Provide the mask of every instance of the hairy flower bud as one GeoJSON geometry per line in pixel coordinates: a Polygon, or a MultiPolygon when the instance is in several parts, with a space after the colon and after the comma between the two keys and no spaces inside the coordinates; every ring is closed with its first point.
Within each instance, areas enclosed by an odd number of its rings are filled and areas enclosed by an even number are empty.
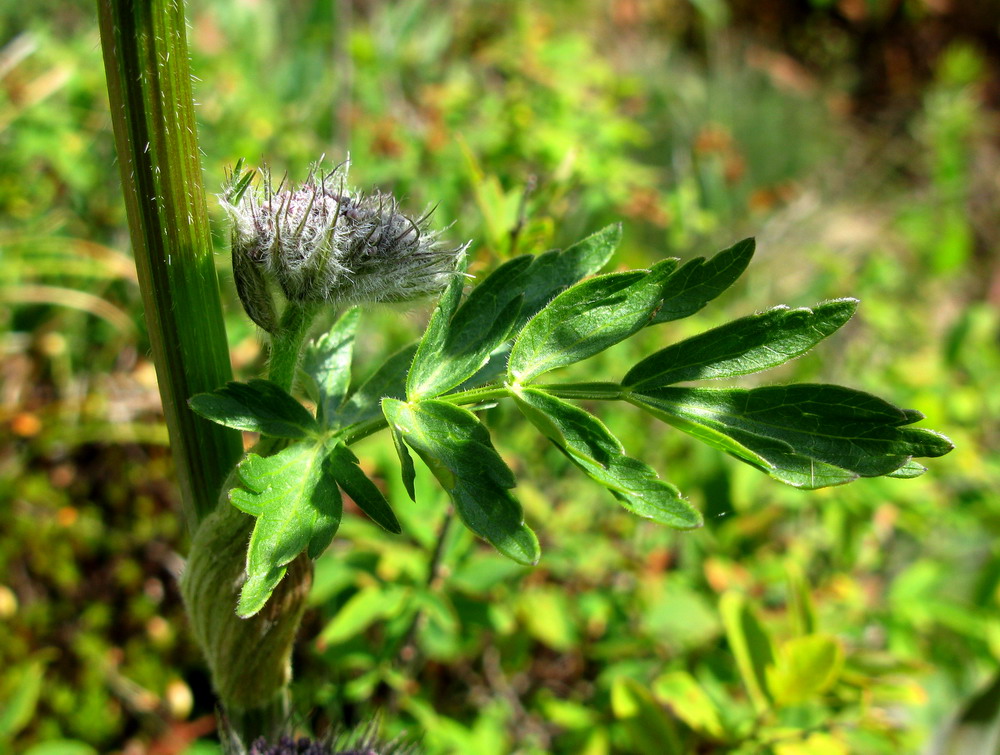
{"type": "Polygon", "coordinates": [[[409,301],[440,291],[455,273],[456,263],[468,244],[450,247],[440,241],[439,233],[428,228],[429,212],[415,220],[401,212],[394,197],[385,193],[351,194],[346,185],[349,164],[345,162],[326,173],[315,167],[300,187],[286,187],[284,179],[275,187],[265,169],[261,186],[253,184],[254,172],[243,172],[241,160],[228,181],[220,201],[232,219],[231,240],[235,283],[243,305],[254,322],[273,334],[278,318],[274,295],[278,291],[288,302],[354,304],[409,301]]]}

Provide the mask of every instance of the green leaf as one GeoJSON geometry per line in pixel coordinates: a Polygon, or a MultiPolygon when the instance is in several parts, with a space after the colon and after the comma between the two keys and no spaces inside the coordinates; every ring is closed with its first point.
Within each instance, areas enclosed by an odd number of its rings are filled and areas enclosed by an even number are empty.
{"type": "Polygon", "coordinates": [[[244,618],[259,612],[285,573],[287,564],[306,549],[310,558],[317,558],[333,539],[342,517],[342,500],[327,460],[327,452],[323,444],[297,443],[268,458],[249,453],[237,468],[242,487],[230,491],[230,502],[239,509],[257,518],[250,540],[247,558],[247,580],[242,588],[237,613],[244,618]]]}
{"type": "Polygon", "coordinates": [[[23,755],[97,755],[97,751],[87,743],[77,740],[59,739],[57,740],[50,740],[36,744],[23,751],[23,755]]]}
{"type": "Polygon", "coordinates": [[[539,389],[522,387],[513,394],[519,407],[526,417],[577,466],[598,483],[609,489],[625,508],[638,515],[678,529],[691,529],[703,525],[700,513],[684,500],[674,486],[658,478],[654,470],[643,463],[627,456],[621,444],[597,418],[581,409],[539,389]]]}
{"type": "Polygon", "coordinates": [[[404,487],[408,494],[411,500],[416,501],[415,488],[415,470],[412,458],[406,445],[401,435],[390,422],[389,427],[390,434],[401,466],[401,476],[404,487]]]}
{"type": "Polygon", "coordinates": [[[417,344],[411,344],[391,356],[377,368],[375,372],[353,393],[338,414],[337,421],[341,427],[370,420],[381,415],[380,401],[384,398],[404,399],[407,372],[416,352],[417,344]]]}
{"type": "Polygon", "coordinates": [[[926,472],[927,468],[912,459],[909,462],[898,469],[886,475],[888,477],[903,479],[911,479],[920,476],[926,472]]]}
{"type": "Polygon", "coordinates": [[[348,447],[338,442],[329,452],[328,461],[331,472],[342,490],[347,493],[364,513],[385,530],[398,535],[403,530],[383,494],[359,467],[359,460],[348,447]]]}
{"type": "Polygon", "coordinates": [[[774,654],[771,639],[760,623],[750,605],[742,595],[734,592],[726,592],[720,600],[720,612],[730,649],[735,659],[748,694],[758,713],[762,713],[770,707],[771,699],[767,688],[765,676],[767,667],[774,663],[774,654]]]}
{"type": "Polygon", "coordinates": [[[328,332],[312,340],[304,351],[302,367],[311,380],[317,397],[317,417],[320,423],[327,426],[344,399],[350,384],[352,354],[356,331],[360,316],[360,309],[355,307],[350,309],[342,315],[328,332]]]}
{"type": "Polygon", "coordinates": [[[527,383],[547,371],[585,359],[627,338],[648,324],[661,299],[664,280],[668,277],[676,264],[676,260],[663,260],[648,271],[633,271],[603,275],[578,284],[559,295],[533,318],[519,334],[512,349],[508,367],[510,382],[527,383]]]}
{"type": "Polygon", "coordinates": [[[905,427],[923,418],[918,411],[900,409],[870,394],[834,385],[803,384],[752,389],[726,389],[662,388],[628,395],[627,399],[681,430],[758,467],[785,483],[810,489],[848,482],[859,476],[868,477],[890,474],[908,466],[911,457],[937,457],[949,452],[954,446],[945,436],[925,429],[905,427]]]}
{"type": "Polygon", "coordinates": [[[533,258],[531,266],[515,282],[515,290],[523,293],[524,299],[518,324],[524,324],[558,294],[584,277],[595,274],[605,266],[620,242],[622,234],[621,223],[608,226],[561,251],[551,251],[533,258]]]}
{"type": "Polygon", "coordinates": [[[717,254],[710,260],[697,258],[684,264],[670,277],[664,289],[663,304],[652,319],[651,324],[660,323],[685,318],[697,312],[733,284],[742,274],[752,258],[755,247],[755,239],[748,238],[717,254]]]}
{"type": "Polygon", "coordinates": [[[531,263],[531,257],[520,257],[505,263],[473,289],[465,303],[454,312],[456,302],[453,287],[461,293],[460,284],[453,283],[441,300],[419,345],[407,378],[407,395],[410,401],[440,395],[472,377],[487,363],[491,354],[507,340],[520,310],[523,297],[511,284],[531,263]]]}
{"type": "Polygon", "coordinates": [[[231,382],[211,392],[195,395],[189,401],[191,408],[202,417],[227,427],[255,432],[274,437],[293,439],[303,439],[317,435],[320,428],[313,416],[298,401],[277,385],[267,380],[255,379],[247,383],[231,382]]]}
{"type": "Polygon", "coordinates": [[[695,731],[715,739],[723,739],[726,735],[718,707],[690,673],[683,671],[670,671],[657,678],[652,685],[652,692],[656,699],[670,708],[676,716],[695,731]]]}
{"type": "Polygon", "coordinates": [[[32,660],[25,664],[6,668],[0,690],[3,694],[3,702],[0,706],[0,742],[12,739],[26,726],[32,721],[35,715],[44,677],[45,664],[38,660],[32,660]]]}
{"type": "Polygon", "coordinates": [[[684,381],[732,377],[766,370],[784,363],[804,353],[845,324],[854,313],[858,301],[854,299],[840,299],[818,305],[815,309],[776,307],[765,312],[745,317],[670,346],[641,361],[627,373],[622,383],[624,387],[642,391],[684,381]]]}
{"type": "Polygon", "coordinates": [[[777,705],[794,705],[807,702],[833,685],[839,676],[844,659],[842,646],[833,638],[819,633],[790,639],[780,647],[775,665],[766,669],[767,686],[777,705]]]}
{"type": "Polygon", "coordinates": [[[681,744],[674,721],[653,697],[649,690],[637,681],[625,676],[616,676],[612,682],[611,695],[611,707],[616,719],[622,722],[631,745],[630,752],[647,753],[662,753],[662,755],[682,755],[687,751],[681,744]]]}
{"type": "Polygon", "coordinates": [[[516,484],[513,474],[493,447],[487,430],[470,411],[442,401],[432,399],[414,403],[385,399],[382,406],[389,424],[422,459],[451,497],[459,515],[469,529],[492,544],[500,552],[519,563],[535,564],[540,555],[537,537],[524,523],[521,505],[508,491],[516,484]]]}
{"type": "Polygon", "coordinates": [[[410,594],[409,590],[398,586],[375,584],[364,587],[356,593],[342,606],[334,617],[324,628],[318,637],[319,641],[329,644],[342,643],[354,638],[377,621],[391,617],[400,611],[410,594]]]}

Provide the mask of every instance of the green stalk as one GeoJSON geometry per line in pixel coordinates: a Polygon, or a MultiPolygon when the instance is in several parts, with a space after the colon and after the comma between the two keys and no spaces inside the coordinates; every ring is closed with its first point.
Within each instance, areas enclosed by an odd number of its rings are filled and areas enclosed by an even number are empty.
{"type": "Polygon", "coordinates": [[[246,744],[259,734],[273,739],[287,719],[291,648],[303,612],[312,572],[307,558],[293,563],[271,610],[245,622],[234,615],[252,519],[229,506],[227,479],[243,449],[239,433],[199,418],[191,412],[186,402],[193,394],[213,390],[232,378],[214,263],[195,125],[182,0],[97,0],[114,131],[132,241],[152,349],[180,487],[183,512],[194,535],[181,586],[193,630],[206,655],[216,690],[234,734],[246,744]]]}
{"type": "Polygon", "coordinates": [[[223,481],[242,451],[240,434],[195,416],[187,406],[189,396],[216,388],[232,378],[215,270],[195,124],[182,0],[98,0],[99,20],[114,131],[133,248],[162,402],[177,470],[184,514],[192,531],[215,507],[223,481]]]}
{"type": "Polygon", "coordinates": [[[321,306],[315,303],[302,303],[288,302],[279,326],[271,344],[269,371],[268,378],[287,391],[291,392],[304,341],[321,306]]]}

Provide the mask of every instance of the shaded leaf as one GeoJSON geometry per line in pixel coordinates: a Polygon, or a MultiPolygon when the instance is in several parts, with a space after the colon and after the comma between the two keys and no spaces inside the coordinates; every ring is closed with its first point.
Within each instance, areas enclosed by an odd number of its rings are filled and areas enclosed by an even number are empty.
{"type": "Polygon", "coordinates": [[[628,399],[669,423],[768,472],[777,479],[797,487],[814,488],[851,481],[858,476],[870,477],[893,473],[908,464],[911,457],[937,457],[949,452],[953,446],[946,437],[926,429],[906,427],[923,418],[917,411],[900,409],[870,394],[834,385],[801,384],[751,389],[725,389],[663,388],[628,395],[628,399]]]}
{"type": "Polygon", "coordinates": [[[231,382],[209,393],[196,394],[189,401],[192,410],[203,417],[226,427],[260,433],[268,436],[292,439],[302,439],[315,436],[320,429],[314,417],[295,399],[279,386],[267,380],[255,379],[247,383],[231,382]]]}
{"type": "Polygon", "coordinates": [[[240,616],[247,617],[259,611],[285,573],[287,564],[306,549],[310,558],[317,558],[332,540],[342,517],[342,500],[334,478],[326,461],[326,450],[322,444],[297,443],[268,458],[249,453],[237,468],[242,487],[230,491],[230,502],[239,509],[257,518],[250,540],[247,557],[247,580],[243,585],[237,611],[240,616]]]}
{"type": "Polygon", "coordinates": [[[370,420],[382,415],[380,403],[383,398],[404,399],[407,371],[413,360],[418,344],[411,344],[391,356],[377,368],[375,372],[352,394],[341,410],[337,419],[339,425],[344,426],[370,420]]]}
{"type": "Polygon", "coordinates": [[[660,753],[664,755],[683,755],[686,751],[682,745],[674,722],[663,708],[655,700],[649,690],[635,680],[624,676],[618,676],[612,681],[611,696],[611,707],[616,718],[623,723],[633,752],[646,753],[660,753]]]}
{"type": "Polygon", "coordinates": [[[347,446],[338,443],[330,451],[328,457],[329,468],[342,490],[350,496],[360,509],[382,528],[395,534],[402,532],[400,525],[388,502],[383,494],[359,467],[359,460],[347,446]]]}
{"type": "Polygon", "coordinates": [[[626,509],[638,515],[675,528],[688,529],[702,526],[701,514],[685,500],[674,486],[658,478],[654,470],[640,461],[628,457],[620,443],[598,419],[581,409],[539,389],[522,388],[513,394],[518,405],[527,418],[575,464],[594,480],[610,490],[626,509]]]}
{"type": "Polygon", "coordinates": [[[796,309],[780,306],[761,313],[742,318],[670,346],[641,361],[627,373],[622,382],[623,386],[637,390],[656,388],[683,381],[732,377],[770,369],[801,355],[845,324],[854,313],[858,301],[854,299],[840,299],[821,304],[812,309],[804,308],[796,309]]]}
{"type": "Polygon", "coordinates": [[[304,350],[302,367],[313,383],[317,400],[317,418],[321,424],[327,425],[345,398],[350,384],[352,355],[356,331],[360,316],[360,309],[355,307],[350,309],[342,315],[328,332],[312,340],[304,350]]]}
{"type": "Polygon", "coordinates": [[[650,324],[660,323],[685,318],[701,310],[705,305],[731,286],[742,274],[752,258],[755,247],[755,239],[748,238],[717,254],[709,260],[697,258],[684,264],[671,276],[664,288],[663,302],[650,324]]]}
{"type": "Polygon", "coordinates": [[[648,271],[633,271],[603,275],[578,284],[559,295],[534,317],[517,336],[508,362],[508,373],[511,382],[526,383],[550,370],[583,360],[625,339],[648,324],[661,299],[663,283],[676,265],[676,260],[663,260],[648,271]]]}
{"type": "Polygon", "coordinates": [[[493,447],[487,430],[471,412],[443,401],[431,399],[415,403],[406,403],[386,398],[383,402],[383,409],[389,423],[411,449],[417,452],[452,499],[459,515],[469,529],[492,544],[498,551],[520,563],[535,564],[540,554],[537,539],[531,529],[524,524],[521,505],[508,491],[516,484],[513,474],[493,447]]]}

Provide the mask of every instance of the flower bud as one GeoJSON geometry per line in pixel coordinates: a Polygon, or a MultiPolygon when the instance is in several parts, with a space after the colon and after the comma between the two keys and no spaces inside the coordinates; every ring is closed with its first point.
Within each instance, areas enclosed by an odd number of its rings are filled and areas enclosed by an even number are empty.
{"type": "Polygon", "coordinates": [[[340,305],[408,301],[441,291],[455,273],[457,261],[469,244],[450,247],[440,241],[438,232],[428,229],[429,212],[416,220],[402,213],[392,195],[376,192],[368,195],[353,194],[346,188],[348,162],[325,173],[314,167],[301,187],[286,187],[284,179],[275,188],[266,169],[260,186],[253,184],[254,172],[243,173],[241,160],[228,181],[221,200],[232,220],[231,242],[235,283],[245,309],[256,324],[273,334],[278,321],[275,293],[279,293],[289,302],[303,303],[330,302],[340,305]]]}

